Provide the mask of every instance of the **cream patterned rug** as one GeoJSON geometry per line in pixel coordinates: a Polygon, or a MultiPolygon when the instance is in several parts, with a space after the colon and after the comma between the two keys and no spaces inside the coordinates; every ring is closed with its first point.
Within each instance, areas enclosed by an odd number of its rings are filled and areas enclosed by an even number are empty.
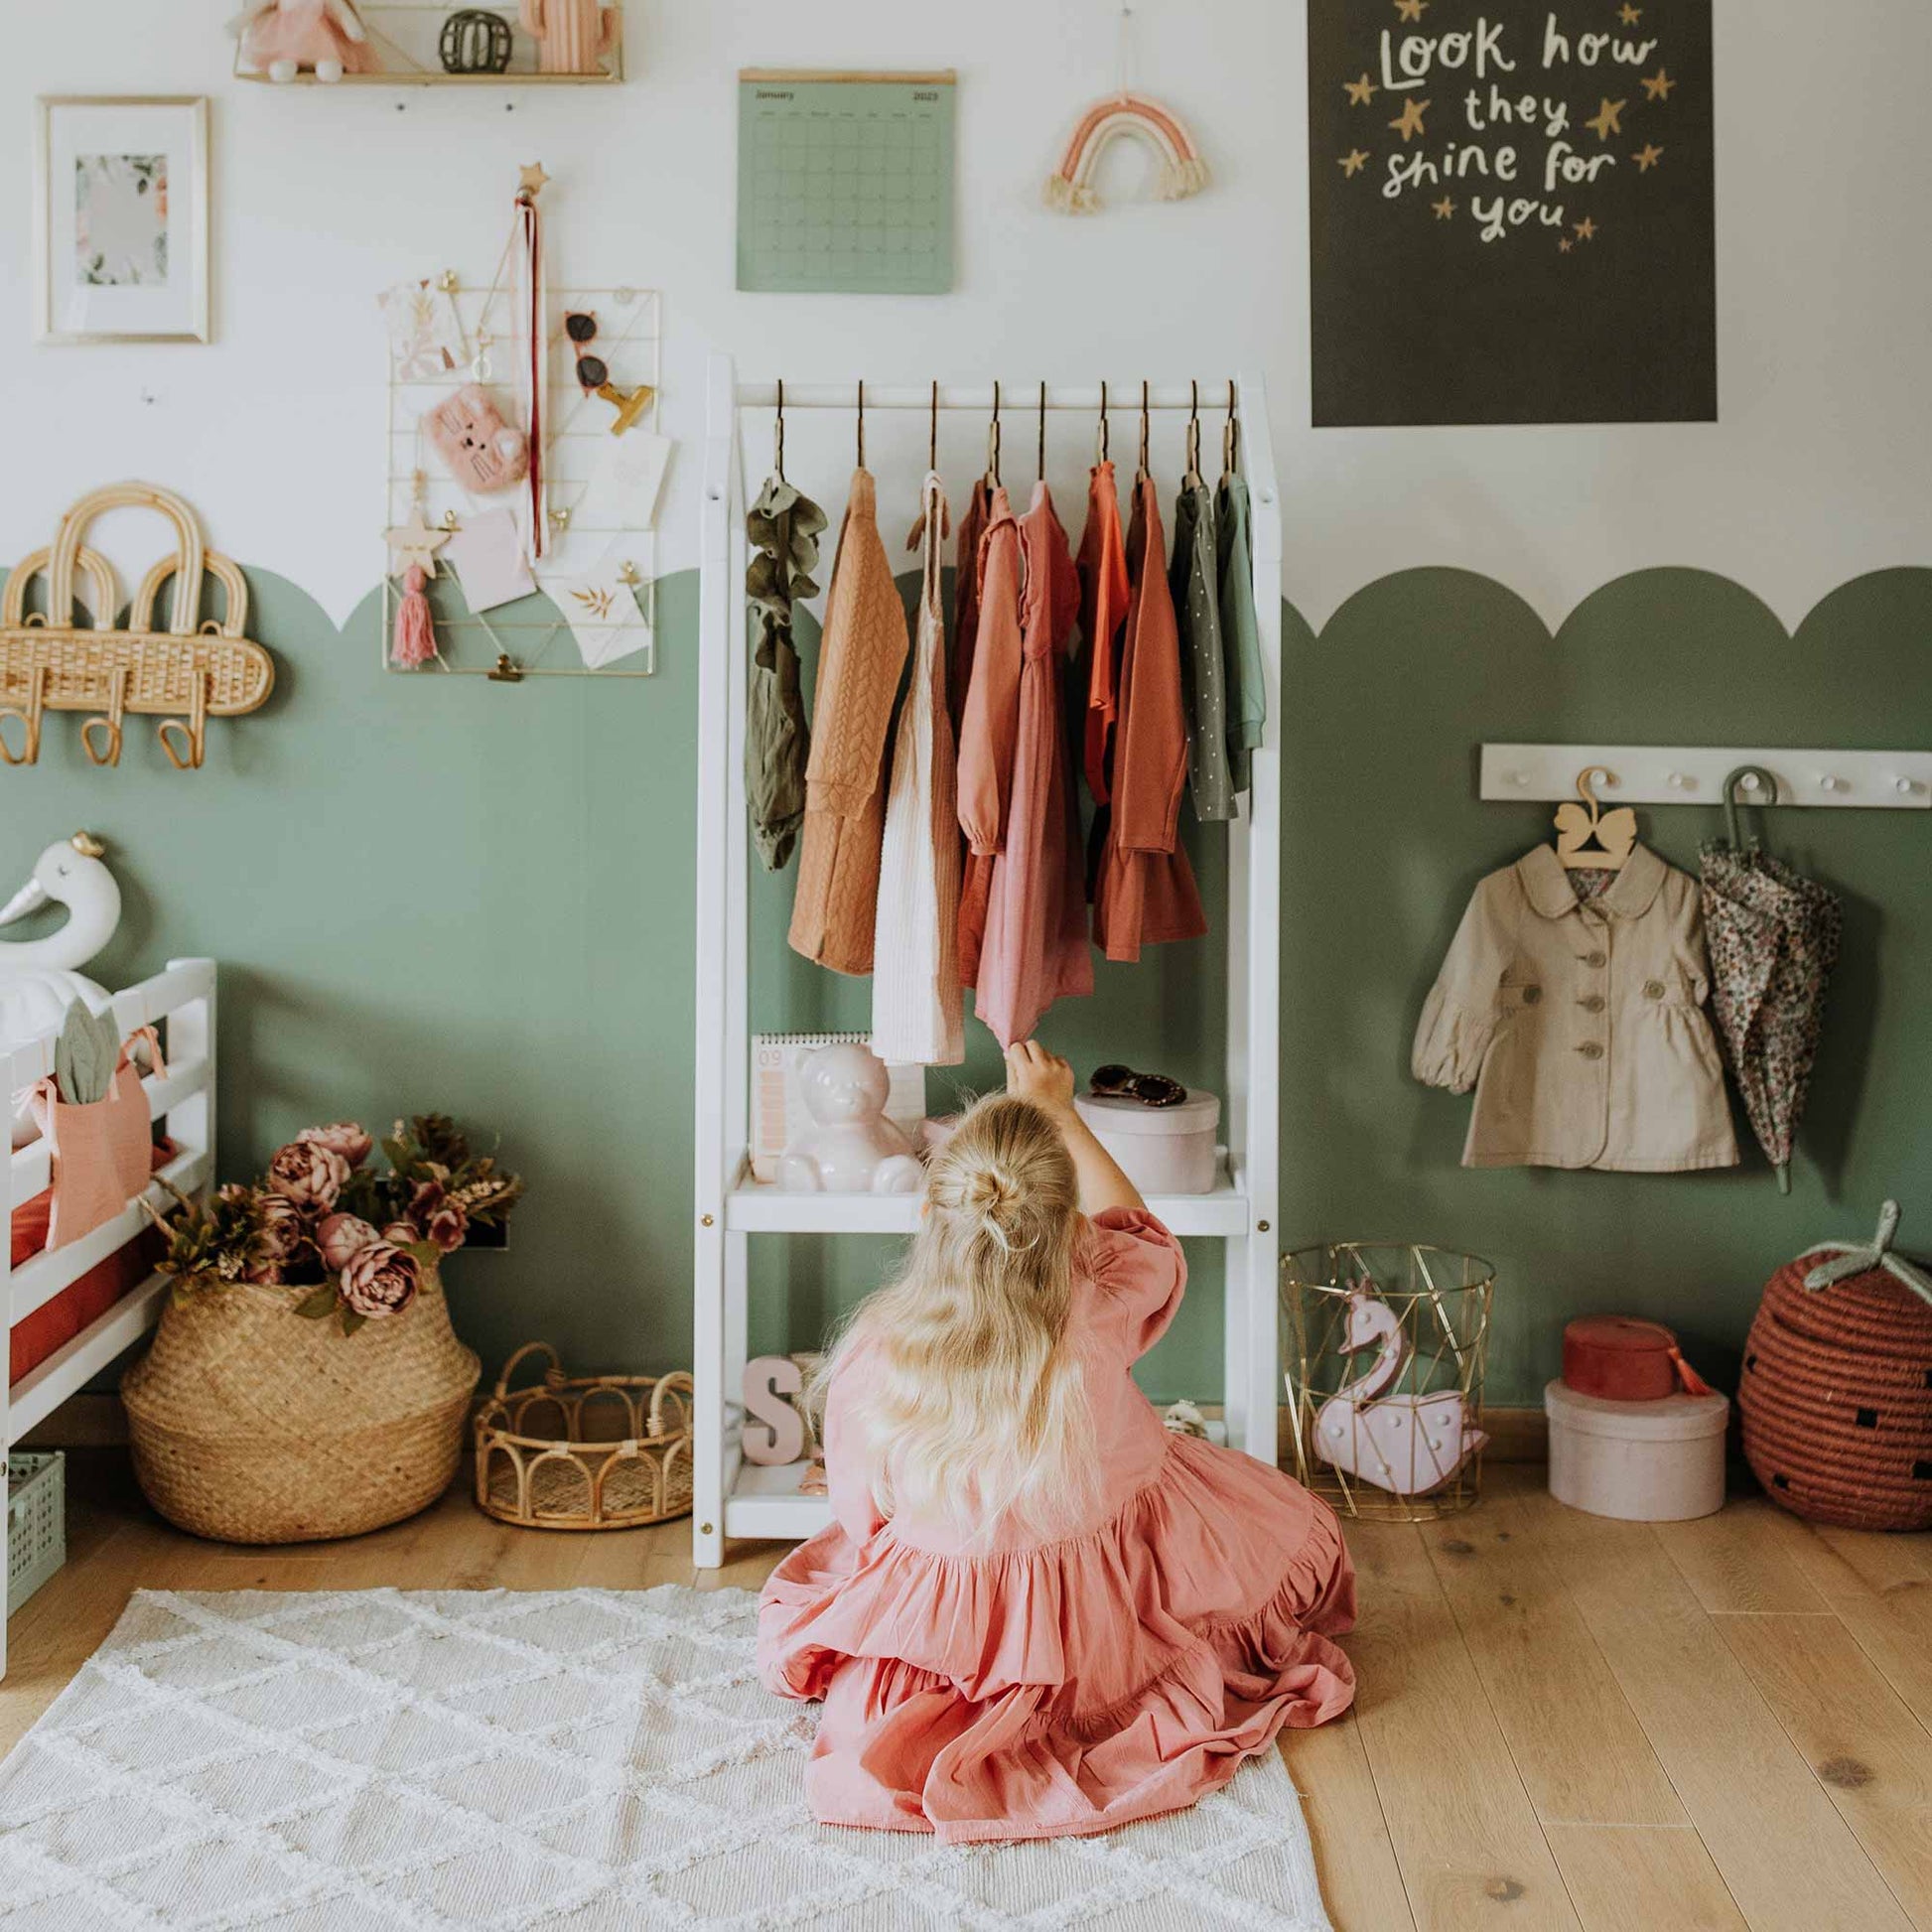
{"type": "Polygon", "coordinates": [[[754,1674],[755,1595],[666,1586],[643,1591],[139,1592],[104,1645],[0,1768],[0,1924],[9,1932],[261,1928],[277,1931],[602,1932],[672,1926],[909,1932],[909,1928],[1232,1927],[1326,1932],[1308,1836],[1288,1771],[1271,1751],[1196,1809],[1093,1839],[943,1849],[924,1836],[819,1828],[803,1808],[800,1776],[815,1714],[765,1695],[754,1674]]]}

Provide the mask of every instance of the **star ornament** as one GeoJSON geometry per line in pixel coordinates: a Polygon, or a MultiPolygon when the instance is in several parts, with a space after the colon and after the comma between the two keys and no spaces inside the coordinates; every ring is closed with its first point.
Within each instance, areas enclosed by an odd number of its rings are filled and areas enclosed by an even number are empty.
{"type": "Polygon", "coordinates": [[[1365,70],[1359,79],[1343,83],[1351,105],[1368,105],[1379,88],[1365,70]]]}
{"type": "Polygon", "coordinates": [[[1338,163],[1346,178],[1352,179],[1363,171],[1371,157],[1366,151],[1356,150],[1345,156],[1338,159],[1338,163]]]}
{"type": "Polygon", "coordinates": [[[1389,123],[1389,127],[1401,135],[1405,143],[1426,131],[1424,117],[1431,104],[1430,100],[1418,100],[1411,98],[1404,102],[1402,114],[1389,123]]]}
{"type": "Polygon", "coordinates": [[[1627,104],[1625,100],[1612,101],[1602,97],[1598,114],[1583,124],[1599,135],[1599,139],[1606,142],[1612,134],[1621,134],[1620,115],[1627,104]]]}
{"type": "Polygon", "coordinates": [[[1631,158],[1641,174],[1646,173],[1656,166],[1662,157],[1664,150],[1654,144],[1648,144],[1631,158]]]}
{"type": "Polygon", "coordinates": [[[1678,82],[1668,74],[1667,69],[1661,68],[1655,76],[1640,76],[1641,84],[1652,102],[1668,102],[1669,95],[1678,82]]]}
{"type": "Polygon", "coordinates": [[[1456,204],[1451,198],[1446,197],[1433,205],[1433,210],[1439,220],[1451,219],[1456,211],[1456,204]]]}
{"type": "Polygon", "coordinates": [[[427,575],[433,575],[436,568],[436,553],[449,539],[451,532],[434,528],[427,523],[421,503],[412,506],[409,520],[403,525],[389,529],[385,535],[395,572],[399,574],[412,567],[421,567],[427,575]]]}
{"type": "Polygon", "coordinates": [[[523,165],[520,170],[518,197],[536,198],[551,179],[540,163],[523,165]]]}

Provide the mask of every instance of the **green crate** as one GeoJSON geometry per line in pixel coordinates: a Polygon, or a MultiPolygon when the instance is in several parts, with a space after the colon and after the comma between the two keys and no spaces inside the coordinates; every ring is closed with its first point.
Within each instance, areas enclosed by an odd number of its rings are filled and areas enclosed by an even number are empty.
{"type": "Polygon", "coordinates": [[[65,1564],[65,1456],[60,1452],[17,1451],[8,1455],[7,1612],[10,1616],[65,1564]]]}

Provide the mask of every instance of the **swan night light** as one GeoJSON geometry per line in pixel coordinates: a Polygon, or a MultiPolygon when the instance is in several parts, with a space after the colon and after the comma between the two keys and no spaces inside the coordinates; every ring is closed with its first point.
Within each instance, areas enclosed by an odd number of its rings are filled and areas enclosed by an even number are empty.
{"type": "Polygon", "coordinates": [[[1315,1420],[1315,1451],[1336,1468],[1398,1495],[1425,1496],[1449,1483],[1487,1440],[1487,1435],[1471,1426],[1463,1397],[1453,1390],[1424,1395],[1389,1395],[1400,1380],[1412,1351],[1396,1312],[1380,1298],[1360,1293],[1350,1296],[1344,1351],[1353,1355],[1374,1346],[1378,1353],[1372,1367],[1321,1405],[1315,1420]]]}
{"type": "MultiPolygon", "coordinates": [[[[53,902],[67,906],[69,917],[60,929],[45,938],[29,941],[0,941],[0,1053],[59,1029],[68,1006],[78,997],[97,1013],[107,1010],[112,996],[78,971],[104,949],[116,930],[121,912],[121,893],[103,860],[105,846],[84,831],[49,847],[40,857],[28,882],[0,909],[0,926],[11,924],[53,902]]],[[[15,1138],[18,1143],[24,1129],[16,1121],[15,1138]]],[[[25,1129],[26,1139],[34,1138],[31,1123],[25,1129]]]]}

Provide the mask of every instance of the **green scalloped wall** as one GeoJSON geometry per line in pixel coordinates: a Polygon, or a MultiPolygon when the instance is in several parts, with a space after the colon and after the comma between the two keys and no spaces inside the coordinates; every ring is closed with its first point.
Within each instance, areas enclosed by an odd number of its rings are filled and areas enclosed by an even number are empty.
{"type": "MultiPolygon", "coordinates": [[[[0,883],[10,885],[48,841],[85,824],[110,841],[128,911],[97,976],[121,984],[184,952],[222,961],[222,1167],[241,1173],[308,1121],[438,1106],[502,1135],[502,1153],[532,1183],[507,1254],[464,1256],[452,1271],[457,1320],[490,1365],[534,1335],[599,1368],[674,1366],[688,1354],[696,577],[684,572],[660,586],[660,675],[645,682],[523,685],[378,675],[372,598],[342,630],[294,584],[251,570],[255,634],[277,652],[282,678],[262,714],[211,728],[207,768],[177,776],[143,731],[113,773],[86,767],[68,719],[54,722],[38,768],[0,774],[0,883]]],[[[1418,1010],[1472,884],[1545,833],[1545,808],[1477,803],[1474,749],[1483,740],[1932,746],[1932,571],[1899,569],[1856,580],[1828,597],[1792,634],[1748,591],[1700,571],[1648,570],[1606,586],[1552,634],[1525,603],[1492,580],[1447,569],[1404,572],[1363,589],[1315,636],[1291,609],[1286,631],[1283,1238],[1396,1235],[1478,1249],[1500,1264],[1491,1399],[1535,1402],[1568,1314],[1604,1308],[1652,1313],[1680,1327],[1722,1378],[1770,1269],[1823,1233],[1868,1230],[1884,1193],[1905,1200],[1907,1238],[1932,1239],[1932,813],[1784,813],[1773,842],[1846,896],[1848,940],[1793,1196],[1779,1199],[1766,1171],[1677,1178],[1459,1170],[1467,1101],[1415,1086],[1406,1059],[1418,1010]]],[[[1212,1086],[1221,1053],[1213,940],[1101,972],[1101,998],[1057,1010],[1046,1034],[1079,1061],[1122,1057],[1212,1086]]],[[[757,1242],[754,1343],[802,1345],[879,1276],[890,1242],[757,1242]]],[[[754,894],[754,1023],[773,1029],[864,1025],[867,996],[785,953],[790,874],[754,894]]],[[[1211,1244],[1197,1256],[1197,1295],[1146,1371],[1153,1392],[1213,1398],[1219,1385],[1218,1272],[1211,1244]]],[[[1690,867],[1715,813],[1660,809],[1645,830],[1666,857],[1690,867]]],[[[993,1077],[992,1040],[977,1028],[964,1083],[993,1077]]],[[[1217,914],[1221,866],[1207,853],[1200,866],[1217,914]]]]}

